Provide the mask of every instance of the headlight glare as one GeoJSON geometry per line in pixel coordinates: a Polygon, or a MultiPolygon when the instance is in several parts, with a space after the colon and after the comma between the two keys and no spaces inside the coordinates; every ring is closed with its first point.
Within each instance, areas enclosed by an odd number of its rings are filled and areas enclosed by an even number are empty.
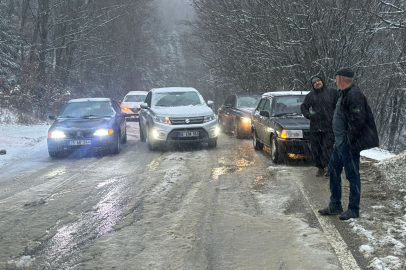
{"type": "Polygon", "coordinates": [[[241,120],[243,123],[251,123],[251,118],[246,117],[242,117],[241,120]]]}
{"type": "Polygon", "coordinates": [[[48,135],[49,138],[57,138],[55,139],[61,138],[65,138],[66,136],[64,132],[62,131],[57,130],[55,131],[49,132],[48,135]]]}
{"type": "Polygon", "coordinates": [[[105,136],[113,134],[115,132],[111,129],[98,129],[100,130],[96,130],[94,133],[94,136],[105,136]]]}

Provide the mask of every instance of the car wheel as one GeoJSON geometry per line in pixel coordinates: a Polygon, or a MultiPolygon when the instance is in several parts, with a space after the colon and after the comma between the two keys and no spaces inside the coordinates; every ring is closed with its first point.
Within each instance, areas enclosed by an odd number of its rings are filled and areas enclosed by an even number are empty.
{"type": "Polygon", "coordinates": [[[234,126],[234,134],[237,139],[241,139],[242,137],[241,132],[239,127],[239,123],[238,120],[237,120],[234,126]]]}
{"type": "Polygon", "coordinates": [[[152,137],[152,133],[150,128],[148,128],[147,137],[147,142],[149,150],[152,151],[156,150],[156,146],[154,142],[152,137]]]}
{"type": "Polygon", "coordinates": [[[271,158],[273,163],[278,163],[278,162],[280,158],[280,154],[276,137],[274,134],[271,138],[271,158]]]}
{"type": "Polygon", "coordinates": [[[121,137],[119,133],[116,137],[115,143],[112,149],[112,153],[115,154],[119,154],[121,150],[121,146],[122,148],[120,137],[121,137]]]}
{"type": "Polygon", "coordinates": [[[141,123],[139,123],[140,140],[142,142],[146,142],[146,138],[144,130],[142,127],[141,123]]]}
{"type": "Polygon", "coordinates": [[[220,117],[218,120],[218,125],[220,129],[221,134],[222,133],[225,133],[225,128],[221,121],[220,117]]]}
{"type": "Polygon", "coordinates": [[[217,139],[212,139],[214,140],[210,140],[208,143],[208,147],[210,148],[213,148],[217,146],[217,139]]]}
{"type": "Polygon", "coordinates": [[[253,145],[255,150],[262,150],[264,146],[263,144],[259,142],[257,138],[256,132],[254,129],[253,134],[253,145]]]}
{"type": "Polygon", "coordinates": [[[60,155],[59,151],[56,151],[52,149],[49,147],[48,148],[48,152],[50,157],[52,158],[56,158],[60,157],[60,155]]]}
{"type": "Polygon", "coordinates": [[[127,132],[125,128],[125,134],[122,140],[123,145],[124,144],[127,143],[127,132]]]}

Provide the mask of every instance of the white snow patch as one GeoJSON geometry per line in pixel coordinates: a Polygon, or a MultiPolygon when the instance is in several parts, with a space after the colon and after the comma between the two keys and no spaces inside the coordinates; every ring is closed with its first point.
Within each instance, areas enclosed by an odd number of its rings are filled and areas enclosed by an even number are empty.
{"type": "Polygon", "coordinates": [[[375,258],[373,259],[371,265],[368,267],[372,267],[373,269],[380,270],[400,270],[402,266],[401,260],[397,257],[393,256],[388,256],[384,258],[375,258]]]}
{"type": "Polygon", "coordinates": [[[31,262],[35,260],[35,258],[31,258],[31,256],[22,256],[19,261],[13,261],[15,260],[8,261],[8,265],[15,264],[16,268],[20,268],[29,267],[31,263],[31,262]]]}
{"type": "Polygon", "coordinates": [[[363,254],[365,258],[370,258],[374,252],[374,248],[372,246],[368,245],[362,245],[361,247],[360,245],[359,252],[363,254]]]}

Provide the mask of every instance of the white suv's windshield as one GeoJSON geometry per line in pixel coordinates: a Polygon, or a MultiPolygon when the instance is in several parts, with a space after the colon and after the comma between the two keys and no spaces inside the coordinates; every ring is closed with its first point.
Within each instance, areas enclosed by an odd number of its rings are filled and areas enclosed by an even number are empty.
{"type": "Polygon", "coordinates": [[[124,100],[122,101],[125,102],[144,102],[145,98],[146,98],[146,94],[144,95],[129,95],[125,96],[124,100]]]}
{"type": "Polygon", "coordinates": [[[58,117],[65,118],[85,118],[98,117],[111,116],[113,115],[113,111],[109,102],[105,101],[91,101],[87,102],[78,102],[68,103],[63,109],[60,113],[58,117]]]}
{"type": "Polygon", "coordinates": [[[163,92],[161,93],[154,93],[152,97],[152,106],[163,107],[169,107],[188,106],[203,105],[202,100],[197,92],[163,92]]]}

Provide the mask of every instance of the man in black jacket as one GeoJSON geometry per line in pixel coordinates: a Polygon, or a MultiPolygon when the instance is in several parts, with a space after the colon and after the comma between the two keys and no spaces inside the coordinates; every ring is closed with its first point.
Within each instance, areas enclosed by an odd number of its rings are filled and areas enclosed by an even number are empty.
{"type": "Polygon", "coordinates": [[[350,189],[348,210],[340,216],[341,221],[359,217],[359,206],[360,202],[361,186],[359,170],[360,158],[360,151],[379,146],[379,139],[373,115],[365,97],[359,87],[355,85],[353,81],[354,73],[350,68],[343,68],[336,72],[336,82],[339,89],[341,90],[334,115],[333,122],[333,127],[335,139],[335,144],[328,168],[330,179],[330,191],[331,193],[329,207],[318,211],[322,215],[333,215],[342,213],[343,209],[341,203],[342,190],[341,189],[341,174],[344,166],[346,177],[350,184],[350,189]]]}
{"type": "Polygon", "coordinates": [[[313,158],[315,162],[315,166],[318,168],[316,176],[327,176],[327,166],[329,162],[333,148],[334,140],[334,136],[332,126],[332,121],[334,112],[338,97],[338,90],[331,88],[327,88],[322,77],[318,75],[311,77],[311,83],[314,90],[307,94],[301,106],[301,111],[304,116],[310,120],[310,133],[311,147],[313,158]]]}

